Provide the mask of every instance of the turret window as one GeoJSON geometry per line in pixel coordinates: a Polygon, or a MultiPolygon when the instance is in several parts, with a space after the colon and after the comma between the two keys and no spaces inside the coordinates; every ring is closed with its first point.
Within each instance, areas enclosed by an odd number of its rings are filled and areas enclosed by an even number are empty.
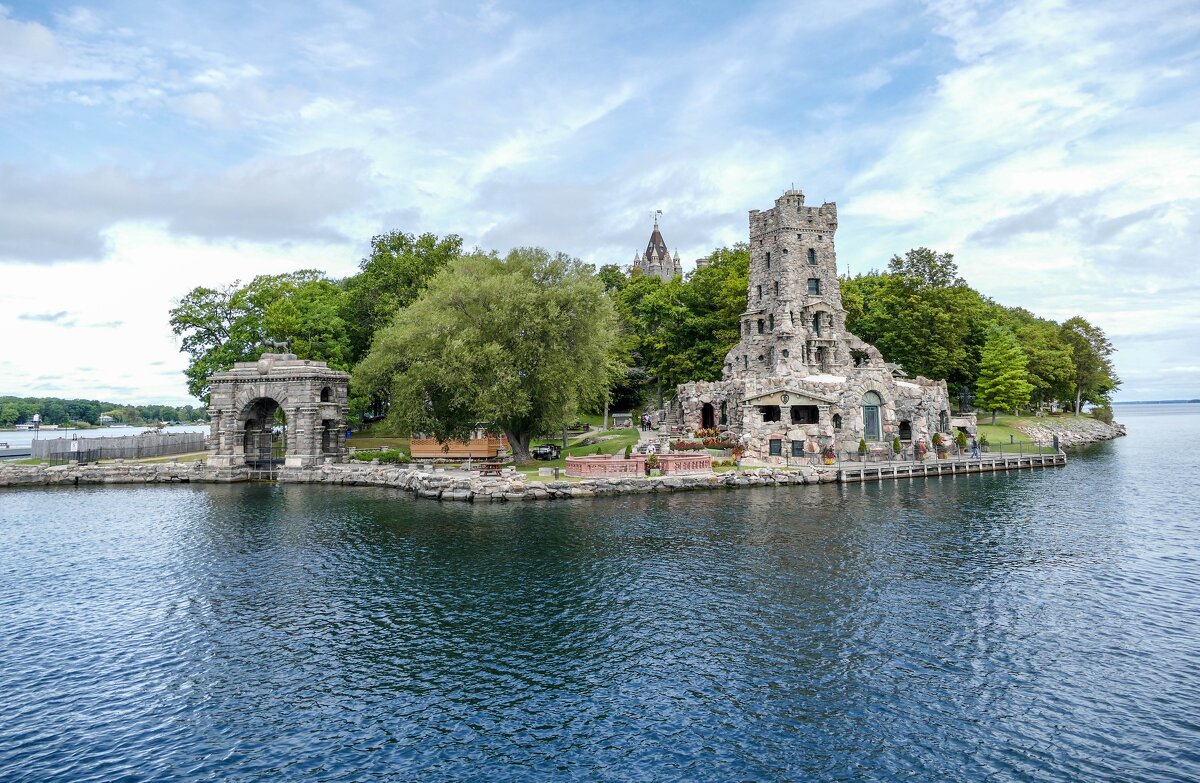
{"type": "Polygon", "coordinates": [[[779,283],[778,279],[775,282],[774,280],[774,294],[777,298],[778,297],[780,292],[779,283]]]}
{"type": "Polygon", "coordinates": [[[766,268],[769,270],[771,267],[771,253],[768,251],[765,256],[766,264],[766,268]]]}
{"type": "Polygon", "coordinates": [[[808,294],[812,296],[819,296],[821,292],[820,280],[816,278],[810,278],[808,281],[808,294]]]}
{"type": "Polygon", "coordinates": [[[764,319],[757,319],[757,330],[758,334],[764,334],[764,319]]]}
{"type": "Polygon", "coordinates": [[[759,299],[763,298],[762,297],[762,286],[757,284],[756,289],[756,297],[759,299]]]}
{"type": "Polygon", "coordinates": [[[768,326],[770,331],[774,331],[775,326],[773,314],[768,314],[768,326]]]}
{"type": "Polygon", "coordinates": [[[815,249],[809,248],[807,252],[808,262],[810,264],[817,264],[815,249]]]}

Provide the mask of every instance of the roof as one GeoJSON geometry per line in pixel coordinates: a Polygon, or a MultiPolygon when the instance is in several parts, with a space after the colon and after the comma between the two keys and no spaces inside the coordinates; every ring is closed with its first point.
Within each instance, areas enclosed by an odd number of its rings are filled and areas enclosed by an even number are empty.
{"type": "Polygon", "coordinates": [[[648,262],[655,260],[660,262],[670,260],[670,256],[667,247],[656,222],[645,252],[642,257],[648,262]]]}

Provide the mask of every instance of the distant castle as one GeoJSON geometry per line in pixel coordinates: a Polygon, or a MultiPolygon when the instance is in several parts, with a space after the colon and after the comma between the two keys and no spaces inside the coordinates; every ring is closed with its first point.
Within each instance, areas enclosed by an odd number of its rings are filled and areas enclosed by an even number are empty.
{"type": "Polygon", "coordinates": [[[677,276],[682,276],[683,272],[681,261],[677,249],[673,257],[670,253],[661,234],[658,221],[658,213],[656,211],[652,233],[644,253],[639,254],[635,253],[633,268],[643,275],[655,276],[666,282],[677,276]]]}

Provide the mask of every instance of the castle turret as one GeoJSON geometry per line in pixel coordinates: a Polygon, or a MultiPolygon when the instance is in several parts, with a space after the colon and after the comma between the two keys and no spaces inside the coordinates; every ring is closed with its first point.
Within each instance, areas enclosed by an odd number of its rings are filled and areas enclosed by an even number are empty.
{"type": "Polygon", "coordinates": [[[779,197],[771,210],[750,212],[750,266],[747,308],[741,319],[741,340],[727,355],[725,377],[768,377],[827,373],[873,358],[855,354],[877,352],[847,333],[836,264],[835,237],[837,226],[837,207],[830,201],[818,207],[806,206],[803,192],[792,188],[779,197]]]}
{"type": "Polygon", "coordinates": [[[671,280],[674,276],[682,275],[682,268],[677,249],[673,259],[666,245],[661,233],[656,212],[652,233],[645,251],[639,256],[635,256],[634,267],[643,274],[657,276],[665,282],[671,280]]]}

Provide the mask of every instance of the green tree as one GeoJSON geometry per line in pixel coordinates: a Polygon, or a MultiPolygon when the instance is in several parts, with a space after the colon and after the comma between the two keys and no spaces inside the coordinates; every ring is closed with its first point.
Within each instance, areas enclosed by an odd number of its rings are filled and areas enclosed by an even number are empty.
{"type": "Polygon", "coordinates": [[[995,327],[991,331],[982,351],[980,363],[980,373],[977,383],[977,405],[992,412],[992,424],[995,424],[996,411],[1000,409],[1016,411],[1020,406],[1028,402],[1033,386],[1027,379],[1027,359],[1014,334],[1006,328],[995,327]]]}
{"type": "Polygon", "coordinates": [[[21,420],[21,412],[18,406],[12,403],[5,403],[0,408],[0,427],[10,428],[21,420]]]}
{"type": "Polygon", "coordinates": [[[1074,375],[1071,382],[1074,399],[1074,412],[1078,417],[1083,402],[1107,406],[1112,391],[1119,387],[1121,382],[1114,370],[1111,359],[1115,349],[1103,331],[1077,315],[1063,323],[1062,332],[1063,341],[1070,347],[1074,368],[1074,375]]]}
{"type": "Polygon", "coordinates": [[[529,461],[529,441],[536,434],[555,431],[576,418],[581,406],[598,403],[608,390],[613,369],[608,362],[616,325],[614,309],[592,269],[576,260],[535,248],[518,248],[502,259],[495,254],[476,253],[454,260],[413,304],[398,312],[393,322],[377,334],[369,353],[353,372],[354,383],[368,393],[390,395],[389,419],[405,431],[430,433],[441,441],[466,438],[480,423],[489,423],[506,434],[517,461],[529,461]]]}
{"type": "Polygon", "coordinates": [[[975,377],[983,331],[994,318],[993,305],[962,281],[951,254],[940,254],[926,248],[919,248],[891,259],[888,273],[875,273],[844,280],[841,285],[843,302],[847,310],[847,325],[851,332],[877,347],[888,361],[900,364],[909,374],[949,380],[953,385],[969,382],[975,377]]]}
{"type": "Polygon", "coordinates": [[[1033,387],[1032,399],[1039,402],[1047,402],[1053,400],[1065,400],[1071,393],[1071,386],[1075,371],[1071,348],[1062,338],[1061,328],[1055,322],[1037,318],[1017,327],[1014,333],[1028,359],[1027,371],[1028,379],[1033,387]]]}
{"type": "Polygon", "coordinates": [[[349,344],[352,360],[356,362],[365,356],[375,334],[380,328],[390,323],[396,312],[414,302],[437,273],[453,260],[461,256],[462,238],[453,234],[440,238],[430,232],[418,236],[397,230],[372,237],[370,255],[361,261],[359,273],[345,281],[346,293],[344,319],[349,328],[349,344]]]}
{"type": "Polygon", "coordinates": [[[300,358],[322,360],[344,368],[349,366],[344,335],[336,339],[332,337],[336,325],[322,323],[337,308],[329,302],[336,286],[315,270],[302,270],[285,274],[257,276],[245,287],[235,283],[220,289],[198,287],[189,292],[170,313],[171,330],[181,339],[181,350],[189,354],[190,359],[186,374],[190,394],[207,401],[209,375],[232,367],[235,362],[256,360],[263,352],[265,339],[287,340],[300,358]]]}

